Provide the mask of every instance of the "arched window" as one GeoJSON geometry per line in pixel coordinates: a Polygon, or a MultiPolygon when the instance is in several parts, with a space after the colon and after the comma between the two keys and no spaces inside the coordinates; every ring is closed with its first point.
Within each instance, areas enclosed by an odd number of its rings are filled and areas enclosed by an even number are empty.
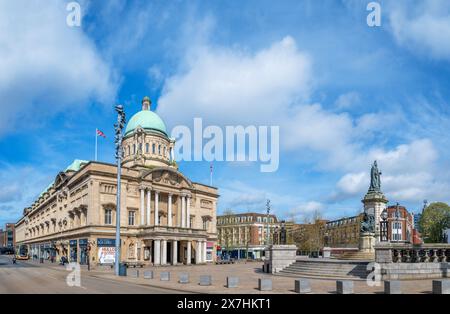
{"type": "Polygon", "coordinates": [[[133,144],[133,154],[136,154],[136,146],[137,145],[133,144]]]}
{"type": "Polygon", "coordinates": [[[155,154],[156,152],[156,146],[153,142],[152,147],[152,154],[155,154]]]}
{"type": "Polygon", "coordinates": [[[131,259],[135,258],[135,247],[134,243],[130,243],[128,247],[128,257],[131,259]]]}
{"type": "Polygon", "coordinates": [[[149,143],[146,143],[146,153],[149,153],[149,143]]]}
{"type": "Polygon", "coordinates": [[[164,146],[163,150],[163,154],[166,158],[167,157],[166,154],[166,146],[164,146]]]}
{"type": "Polygon", "coordinates": [[[161,145],[159,145],[158,148],[158,154],[161,155],[161,145]]]}
{"type": "Polygon", "coordinates": [[[131,153],[130,146],[128,144],[128,155],[132,154],[131,153]]]}

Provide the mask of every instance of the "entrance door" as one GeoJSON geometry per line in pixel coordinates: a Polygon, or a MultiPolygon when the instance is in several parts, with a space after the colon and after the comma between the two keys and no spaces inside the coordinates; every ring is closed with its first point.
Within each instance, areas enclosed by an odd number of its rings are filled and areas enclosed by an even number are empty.
{"type": "Polygon", "coordinates": [[[167,242],[166,259],[166,260],[168,264],[172,264],[172,242],[168,241],[167,242]]]}

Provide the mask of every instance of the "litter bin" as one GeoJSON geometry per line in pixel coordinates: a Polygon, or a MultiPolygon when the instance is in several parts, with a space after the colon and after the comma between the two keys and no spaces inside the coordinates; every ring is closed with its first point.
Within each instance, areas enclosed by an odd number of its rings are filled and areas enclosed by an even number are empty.
{"type": "Polygon", "coordinates": [[[119,266],[119,276],[127,276],[127,267],[125,263],[120,263],[119,266]]]}
{"type": "Polygon", "coordinates": [[[42,257],[40,257],[40,263],[44,263],[44,258],[42,257]]]}

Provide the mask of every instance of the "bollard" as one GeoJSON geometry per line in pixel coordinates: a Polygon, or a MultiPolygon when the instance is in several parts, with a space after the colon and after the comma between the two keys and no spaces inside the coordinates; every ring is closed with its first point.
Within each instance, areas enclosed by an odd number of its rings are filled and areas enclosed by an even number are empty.
{"type": "Polygon", "coordinates": [[[153,271],[144,271],[144,279],[153,279],[153,271]]]}
{"type": "Polygon", "coordinates": [[[337,294],[352,294],[353,292],[353,281],[342,280],[338,280],[337,282],[336,280],[336,286],[337,294]]]}
{"type": "Polygon", "coordinates": [[[161,272],[160,275],[160,281],[170,281],[170,272],[161,272]]]}
{"type": "Polygon", "coordinates": [[[309,280],[305,279],[298,279],[300,280],[295,280],[295,285],[294,289],[296,293],[311,293],[311,289],[309,280]]]}
{"type": "Polygon", "coordinates": [[[387,294],[401,294],[401,286],[400,281],[396,280],[387,280],[389,281],[384,281],[384,293],[387,294]]]}
{"type": "Polygon", "coordinates": [[[258,281],[258,289],[261,291],[272,291],[272,280],[268,278],[259,278],[258,281]]]}
{"type": "Polygon", "coordinates": [[[444,279],[442,280],[433,280],[432,283],[432,293],[435,294],[450,294],[450,279],[444,279]]]}
{"type": "Polygon", "coordinates": [[[202,286],[210,286],[212,283],[212,279],[211,275],[201,275],[199,281],[199,285],[202,286]]]}
{"type": "Polygon", "coordinates": [[[130,275],[128,276],[134,278],[139,278],[139,270],[132,269],[134,270],[129,270],[126,272],[130,275]]]}
{"type": "Polygon", "coordinates": [[[184,284],[190,283],[189,282],[189,274],[187,273],[180,273],[179,276],[179,283],[184,284]]]}
{"type": "Polygon", "coordinates": [[[237,288],[239,283],[239,278],[237,277],[227,277],[227,288],[237,288]]]}

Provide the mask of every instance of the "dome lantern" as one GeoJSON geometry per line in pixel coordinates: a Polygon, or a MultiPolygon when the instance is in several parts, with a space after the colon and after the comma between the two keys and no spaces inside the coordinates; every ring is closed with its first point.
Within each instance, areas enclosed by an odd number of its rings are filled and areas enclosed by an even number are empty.
{"type": "Polygon", "coordinates": [[[145,110],[151,110],[151,101],[149,97],[147,96],[145,96],[142,101],[142,108],[143,112],[145,110]]]}

